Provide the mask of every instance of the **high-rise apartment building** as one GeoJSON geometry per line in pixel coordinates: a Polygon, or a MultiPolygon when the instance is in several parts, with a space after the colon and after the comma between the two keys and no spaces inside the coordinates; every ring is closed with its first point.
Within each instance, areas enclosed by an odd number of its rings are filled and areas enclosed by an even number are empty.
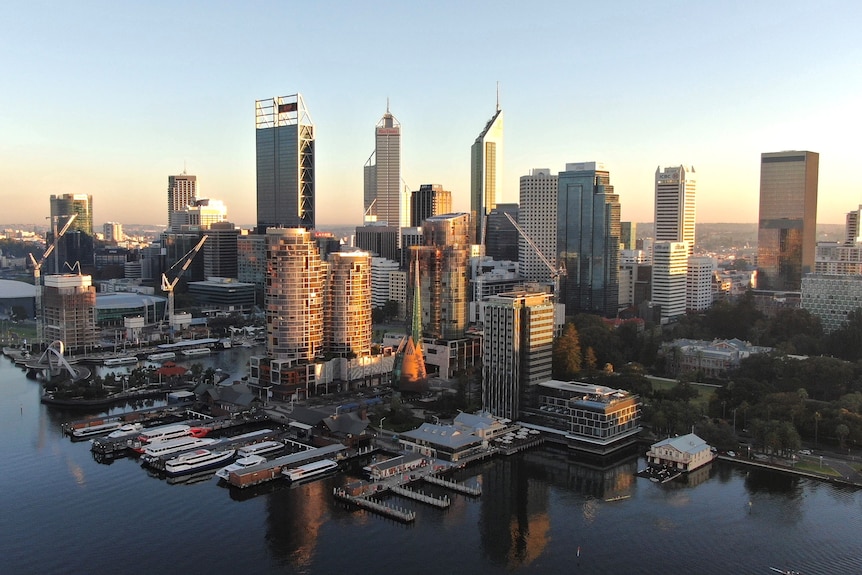
{"type": "MultiPolygon", "coordinates": [[[[246,234],[241,232],[237,239],[237,262],[238,278],[240,282],[253,283],[256,287],[258,294],[262,296],[266,280],[267,260],[266,236],[254,234],[246,234]]],[[[260,298],[259,302],[264,301],[260,298]]]]}
{"type": "Polygon", "coordinates": [[[467,272],[470,253],[470,216],[465,213],[452,213],[428,218],[423,225],[423,246],[417,248],[420,265],[420,291],[423,332],[426,337],[437,339],[457,339],[463,337],[467,326],[469,294],[467,272]]]}
{"type": "Polygon", "coordinates": [[[862,205],[860,205],[858,209],[847,213],[846,217],[845,236],[844,245],[853,245],[862,242],[862,229],[860,229],[860,223],[862,223],[862,205]]]}
{"type": "Polygon", "coordinates": [[[93,233],[93,195],[81,194],[50,195],[50,210],[52,221],[56,222],[56,229],[60,230],[66,223],[70,215],[77,215],[68,231],[81,231],[92,237],[93,233]]]}
{"type": "Polygon", "coordinates": [[[696,181],[694,168],[681,166],[657,168],[655,175],[655,242],[688,242],[688,254],[692,255],[695,242],[695,207],[696,181]]]}
{"type": "Polygon", "coordinates": [[[569,316],[582,312],[602,314],[607,317],[615,317],[618,309],[619,273],[620,205],[618,197],[609,181],[609,173],[602,164],[595,162],[580,163],[566,163],[566,170],[558,175],[557,221],[557,263],[566,270],[566,275],[561,278],[561,301],[566,305],[565,314],[569,316]]]}
{"type": "Polygon", "coordinates": [[[430,217],[452,212],[452,193],[443,189],[441,185],[437,184],[423,184],[418,191],[413,191],[411,195],[410,218],[410,227],[421,227],[424,220],[430,217]]]}
{"type": "Polygon", "coordinates": [[[802,275],[814,271],[816,242],[816,219],[819,163],[819,154],[808,151],[787,151],[774,153],[762,153],[761,159],[760,198],[758,236],[758,288],[779,291],[797,291],[801,289],[802,275]]]}
{"type": "Polygon", "coordinates": [[[709,257],[692,257],[688,257],[688,263],[686,295],[686,310],[696,312],[705,311],[711,307],[713,302],[713,291],[712,287],[717,264],[716,259],[709,257]]]}
{"type": "Polygon", "coordinates": [[[483,330],[483,384],[482,389],[483,409],[495,416],[515,419],[519,417],[521,406],[527,404],[537,384],[551,379],[553,337],[554,333],[554,307],[551,294],[523,292],[503,293],[489,297],[484,307],[483,330]]]}
{"type": "Polygon", "coordinates": [[[397,119],[391,114],[387,102],[387,110],[375,127],[375,149],[364,167],[364,205],[366,217],[371,221],[384,222],[391,226],[404,227],[408,226],[407,214],[408,206],[402,204],[403,195],[401,180],[401,126],[397,119]]]}
{"type": "Polygon", "coordinates": [[[107,222],[103,224],[103,233],[105,242],[112,243],[122,242],[124,239],[122,228],[122,224],[117,222],[107,222]]]}
{"type": "Polygon", "coordinates": [[[478,136],[471,148],[471,216],[474,232],[471,241],[482,243],[485,222],[485,218],[501,199],[503,179],[503,113],[499,105],[499,98],[495,113],[478,136]]]}
{"type": "Polygon", "coordinates": [[[265,235],[267,227],[304,228],[309,230],[315,228],[315,143],[314,126],[301,94],[256,101],[257,232],[265,235]]]}
{"type": "Polygon", "coordinates": [[[168,177],[168,187],[167,191],[168,209],[168,229],[174,231],[179,231],[184,223],[187,223],[187,217],[183,214],[190,206],[194,206],[197,196],[196,176],[184,173],[180,175],[172,175],[168,177]]]}
{"type": "Polygon", "coordinates": [[[552,282],[552,271],[543,261],[536,249],[556,268],[556,236],[558,177],[547,168],[531,169],[529,174],[520,177],[520,207],[518,223],[534,244],[534,249],[524,238],[519,237],[518,243],[520,271],[523,277],[531,281],[544,282],[552,282]]]}
{"type": "Polygon", "coordinates": [[[686,311],[686,298],[688,263],[688,242],[656,242],[654,246],[652,272],[652,301],[654,305],[660,306],[662,320],[669,320],[684,315],[686,311]]]}
{"type": "Polygon", "coordinates": [[[323,350],[324,284],[325,274],[316,244],[309,231],[299,228],[268,228],[267,233],[267,270],[265,294],[265,302],[267,333],[267,355],[273,358],[300,361],[313,361],[323,350]]]}
{"type": "Polygon", "coordinates": [[[58,340],[63,341],[68,350],[84,350],[94,347],[97,341],[96,324],[96,291],[90,275],[66,274],[43,276],[44,290],[41,303],[44,329],[44,336],[46,343],[58,340]]]}
{"type": "Polygon", "coordinates": [[[328,261],[324,318],[324,352],[342,357],[361,357],[370,355],[372,336],[371,256],[366,252],[338,252],[330,254],[328,261]]]}

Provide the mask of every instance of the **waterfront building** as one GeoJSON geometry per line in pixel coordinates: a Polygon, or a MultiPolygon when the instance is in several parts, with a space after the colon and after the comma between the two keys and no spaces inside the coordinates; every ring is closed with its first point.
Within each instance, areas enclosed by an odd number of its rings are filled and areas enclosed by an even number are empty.
{"type": "Polygon", "coordinates": [[[467,326],[468,304],[469,295],[467,273],[470,250],[470,217],[465,212],[429,217],[423,225],[423,246],[417,248],[420,265],[420,289],[423,335],[433,339],[456,339],[464,337],[467,326]]]}
{"type": "Polygon", "coordinates": [[[189,175],[184,172],[182,175],[174,175],[168,176],[168,187],[167,191],[168,209],[168,229],[174,231],[180,231],[181,225],[188,222],[185,212],[189,206],[193,206],[197,198],[196,175],[189,175]]]}
{"type": "Polygon", "coordinates": [[[693,433],[670,438],[652,444],[646,455],[648,465],[670,468],[678,471],[689,472],[709,463],[713,460],[713,455],[709,445],[701,438],[693,433]]]}
{"type": "Polygon", "coordinates": [[[68,274],[43,275],[43,292],[41,300],[45,342],[61,340],[68,350],[84,350],[94,347],[97,341],[96,326],[96,290],[92,283],[92,277],[88,275],[68,274]]]}
{"type": "Polygon", "coordinates": [[[254,284],[239,282],[236,278],[226,277],[216,277],[208,276],[206,280],[188,283],[188,292],[203,314],[208,317],[224,314],[247,314],[252,312],[256,301],[255,288],[254,284]]]}
{"type": "Polygon", "coordinates": [[[711,307],[713,302],[713,284],[717,265],[715,259],[710,257],[692,257],[688,258],[688,268],[686,278],[686,310],[697,312],[705,311],[711,307]]]}
{"type": "Polygon", "coordinates": [[[597,455],[605,455],[635,444],[641,428],[639,424],[641,403],[638,397],[623,389],[616,389],[591,383],[552,380],[537,383],[534,404],[521,415],[526,427],[539,427],[547,440],[565,445],[571,448],[597,455]]]}
{"type": "Polygon", "coordinates": [[[269,228],[266,233],[267,243],[267,271],[265,295],[265,307],[267,331],[267,355],[275,359],[282,360],[311,362],[321,353],[323,344],[323,329],[324,271],[317,247],[309,232],[301,228],[269,228]]]}
{"type": "MultiPolygon", "coordinates": [[[[460,430],[454,425],[424,423],[418,428],[401,433],[398,439],[400,446],[410,454],[402,457],[414,459],[417,455],[454,463],[481,451],[484,443],[483,439],[471,433],[460,430]]],[[[400,457],[395,460],[400,462],[400,457]]],[[[378,473],[381,477],[384,473],[378,473]]]]}
{"type": "Polygon", "coordinates": [[[819,154],[808,151],[788,151],[761,154],[760,199],[758,233],[758,289],[778,291],[796,291],[800,289],[803,274],[813,272],[815,262],[817,196],[818,186],[819,154]]]}
{"type": "Polygon", "coordinates": [[[558,175],[557,223],[556,249],[558,264],[566,269],[566,275],[561,278],[561,300],[565,305],[565,313],[569,317],[582,312],[599,314],[607,317],[613,317],[617,314],[619,298],[619,271],[620,205],[618,196],[610,183],[609,173],[602,164],[595,162],[567,163],[566,170],[558,175]]]}
{"type": "Polygon", "coordinates": [[[637,225],[635,222],[625,221],[620,222],[620,250],[636,250],[637,232],[637,225]]]}
{"type": "Polygon", "coordinates": [[[846,325],[849,313],[862,307],[862,275],[844,275],[806,274],[802,279],[801,307],[820,319],[824,332],[830,333],[846,325]]]}
{"type": "Polygon", "coordinates": [[[324,353],[342,357],[365,356],[370,354],[372,338],[371,258],[368,252],[332,252],[327,264],[327,275],[324,317],[324,353]]]}
{"type": "Polygon", "coordinates": [[[557,270],[556,237],[557,230],[554,224],[557,220],[558,177],[546,168],[530,169],[529,175],[520,176],[518,223],[536,247],[531,246],[523,237],[518,237],[518,260],[522,276],[531,281],[553,283],[552,270],[544,263],[543,256],[557,270]]]}
{"type": "Polygon", "coordinates": [[[417,228],[421,228],[422,224],[427,218],[452,212],[452,193],[443,189],[442,185],[436,184],[423,184],[418,191],[413,191],[411,195],[411,204],[410,227],[417,228]]]}
{"type": "Polygon", "coordinates": [[[124,237],[122,229],[122,224],[117,222],[105,222],[103,226],[104,242],[117,244],[116,243],[124,241],[124,237]]]}
{"type": "Polygon", "coordinates": [[[655,175],[655,227],[654,236],[655,242],[688,242],[688,255],[692,255],[695,242],[695,202],[696,184],[694,167],[681,166],[657,168],[655,175]]]}
{"type": "Polygon", "coordinates": [[[267,227],[304,228],[309,230],[315,228],[315,139],[314,126],[302,95],[298,94],[255,101],[256,121],[257,228],[257,233],[265,235],[267,227]]]}
{"type": "Polygon", "coordinates": [[[395,227],[407,227],[409,222],[407,215],[408,206],[403,205],[401,175],[401,124],[391,113],[387,102],[387,110],[375,127],[375,148],[364,167],[364,203],[365,215],[369,220],[395,227]]]}
{"type": "Polygon", "coordinates": [[[552,350],[555,327],[552,295],[542,292],[519,291],[503,293],[489,297],[484,307],[483,328],[483,368],[482,401],[483,410],[494,416],[516,420],[520,415],[521,405],[527,403],[534,393],[536,384],[551,379],[552,350]]]}
{"type": "Polygon", "coordinates": [[[211,224],[207,232],[208,239],[203,246],[204,277],[238,278],[239,274],[238,265],[238,240],[240,232],[233,223],[225,221],[211,224]]]}
{"type": "Polygon", "coordinates": [[[487,227],[485,234],[485,254],[497,261],[508,261],[517,262],[519,255],[518,244],[520,236],[515,226],[505,215],[509,214],[517,223],[519,216],[518,204],[506,204],[498,203],[495,208],[491,209],[488,214],[486,223],[487,227]]]}
{"type": "Polygon", "coordinates": [[[685,373],[700,374],[704,377],[723,378],[731,371],[739,367],[741,361],[752,355],[771,352],[772,348],[752,345],[748,342],[737,339],[708,341],[685,339],[679,339],[662,344],[659,354],[666,358],[666,373],[673,378],[685,373]]]}
{"type": "Polygon", "coordinates": [[[355,232],[355,247],[379,257],[399,262],[399,228],[395,225],[388,225],[384,222],[369,222],[362,226],[357,226],[355,232]]]}
{"type": "MultiPolygon", "coordinates": [[[[4,279],[0,279],[0,312],[8,316],[12,316],[14,308],[20,308],[24,310],[24,319],[29,319],[34,317],[35,312],[36,286],[30,283],[4,279]]],[[[7,328],[9,324],[4,324],[7,328]]]]}
{"type": "Polygon", "coordinates": [[[661,306],[661,316],[662,322],[675,319],[685,314],[686,308],[686,295],[688,248],[687,242],[657,242],[654,246],[652,272],[652,296],[651,301],[656,305],[661,306]]]}
{"type": "Polygon", "coordinates": [[[503,112],[500,107],[498,98],[495,112],[478,136],[471,148],[471,211],[470,215],[474,232],[471,233],[471,241],[482,244],[486,216],[494,208],[501,199],[503,180],[503,112]]]}

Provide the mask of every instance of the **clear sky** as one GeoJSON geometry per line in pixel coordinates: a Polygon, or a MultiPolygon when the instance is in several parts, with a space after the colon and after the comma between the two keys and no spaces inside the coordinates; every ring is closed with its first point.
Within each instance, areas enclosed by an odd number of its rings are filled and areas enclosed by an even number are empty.
{"type": "Polygon", "coordinates": [[[0,5],[0,223],[45,223],[51,194],[86,193],[94,195],[94,222],[167,224],[166,177],[184,171],[198,176],[200,196],[223,200],[235,224],[255,223],[254,100],[302,92],[316,127],[317,227],[362,222],[362,167],[374,147],[373,130],[390,98],[392,112],[402,124],[402,176],[411,187],[437,182],[453,192],[454,209],[468,211],[470,146],[495,110],[495,86],[499,80],[505,120],[505,176],[503,201],[517,202],[519,177],[537,166],[562,171],[566,162],[603,161],[621,200],[623,220],[653,221],[653,176],[658,165],[694,165],[698,177],[697,220],[703,222],[754,222],[758,219],[759,153],[794,149],[820,152],[818,223],[844,223],[844,214],[862,203],[858,154],[862,120],[862,6],[859,2],[733,1],[532,2],[440,0],[434,2],[158,1],[139,2],[10,0],[0,5]]]}

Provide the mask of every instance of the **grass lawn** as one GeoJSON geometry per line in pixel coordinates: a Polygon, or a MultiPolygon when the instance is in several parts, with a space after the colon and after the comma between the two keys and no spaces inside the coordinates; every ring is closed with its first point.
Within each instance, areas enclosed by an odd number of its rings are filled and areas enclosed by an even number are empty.
{"type": "Polygon", "coordinates": [[[799,461],[794,467],[795,469],[832,476],[840,476],[840,474],[827,465],[821,467],[819,463],[804,461],[799,461]]]}
{"type": "MultiPolygon", "coordinates": [[[[698,396],[692,400],[692,404],[701,407],[705,413],[708,408],[708,404],[715,392],[716,386],[691,382],[689,385],[694,389],[698,391],[698,396]]],[[[670,380],[662,378],[655,378],[650,376],[646,376],[651,383],[654,391],[662,390],[669,391],[677,385],[677,380],[670,380]]]]}

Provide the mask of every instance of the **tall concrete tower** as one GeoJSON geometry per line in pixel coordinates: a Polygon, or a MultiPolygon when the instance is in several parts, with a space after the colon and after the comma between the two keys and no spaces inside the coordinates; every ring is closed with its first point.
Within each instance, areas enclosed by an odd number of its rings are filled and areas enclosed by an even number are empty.
{"type": "Polygon", "coordinates": [[[655,242],[688,242],[688,255],[693,254],[695,239],[695,205],[696,181],[694,168],[680,165],[675,167],[657,168],[655,175],[655,242]]]}

